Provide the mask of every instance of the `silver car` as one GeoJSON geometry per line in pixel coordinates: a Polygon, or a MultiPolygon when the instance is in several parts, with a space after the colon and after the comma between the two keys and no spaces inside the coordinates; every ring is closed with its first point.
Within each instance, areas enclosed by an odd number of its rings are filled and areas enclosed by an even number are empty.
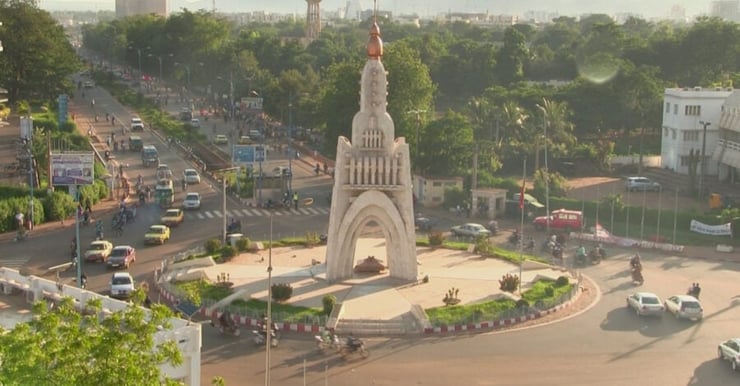
{"type": "Polygon", "coordinates": [[[662,189],[660,184],[649,179],[644,177],[628,177],[626,183],[626,190],[631,192],[634,191],[654,191],[658,192],[662,189]]]}
{"type": "Polygon", "coordinates": [[[635,311],[638,316],[662,316],[665,308],[661,301],[661,299],[655,294],[647,292],[639,292],[628,296],[626,300],[627,306],[635,311]]]}
{"type": "Polygon", "coordinates": [[[668,298],[664,303],[666,310],[674,315],[678,319],[687,319],[699,321],[703,318],[703,309],[699,300],[692,296],[686,295],[675,295],[668,298]]]}
{"type": "Polygon", "coordinates": [[[473,223],[468,223],[461,225],[451,227],[451,233],[455,236],[459,236],[475,238],[480,237],[491,237],[491,232],[481,224],[473,223]]]}

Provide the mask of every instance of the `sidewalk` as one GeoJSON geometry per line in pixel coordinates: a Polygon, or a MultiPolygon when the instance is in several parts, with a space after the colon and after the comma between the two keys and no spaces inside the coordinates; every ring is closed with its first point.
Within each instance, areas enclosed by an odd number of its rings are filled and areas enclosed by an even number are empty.
{"type": "MultiPolygon", "coordinates": [[[[71,121],[73,114],[80,135],[87,136],[89,127],[93,127],[93,136],[90,140],[91,144],[97,143],[107,149],[105,141],[110,134],[116,131],[116,127],[105,121],[105,112],[96,106],[99,116],[98,122],[95,122],[95,113],[88,104],[90,101],[90,91],[88,91],[85,98],[78,97],[69,99],[69,118],[71,121]]],[[[36,225],[28,235],[28,239],[32,239],[38,237],[38,235],[74,228],[75,224],[75,215],[73,214],[62,221],[54,221],[36,225]]],[[[113,194],[110,198],[104,199],[100,201],[92,207],[93,218],[99,218],[115,212],[119,207],[120,199],[113,194]]],[[[13,231],[0,234],[0,243],[10,242],[15,239],[16,233],[13,231]]],[[[118,163],[113,159],[112,166],[113,171],[118,169],[118,163]]],[[[124,178],[128,178],[125,168],[123,174],[124,178]]]]}

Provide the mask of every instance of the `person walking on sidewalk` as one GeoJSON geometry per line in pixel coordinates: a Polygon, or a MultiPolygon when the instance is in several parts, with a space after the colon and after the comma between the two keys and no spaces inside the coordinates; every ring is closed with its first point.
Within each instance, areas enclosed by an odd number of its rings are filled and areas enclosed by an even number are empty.
{"type": "Polygon", "coordinates": [[[293,198],[294,208],[296,210],[298,209],[298,205],[299,197],[297,192],[296,190],[293,194],[293,198]]]}

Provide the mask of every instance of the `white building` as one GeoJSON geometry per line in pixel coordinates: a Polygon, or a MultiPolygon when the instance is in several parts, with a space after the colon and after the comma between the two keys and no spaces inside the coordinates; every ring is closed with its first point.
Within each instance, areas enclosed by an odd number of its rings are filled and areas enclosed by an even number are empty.
{"type": "MultiPolygon", "coordinates": [[[[705,176],[718,176],[718,162],[711,162],[714,151],[718,144],[720,130],[719,125],[723,107],[727,99],[733,92],[733,88],[696,88],[680,88],[666,89],[664,95],[661,153],[662,167],[681,174],[688,174],[689,155],[692,150],[701,154],[703,143],[706,163],[705,176]],[[705,123],[706,125],[706,142],[704,139],[705,123]]],[[[698,171],[702,168],[700,163],[698,171]]]]}
{"type": "Polygon", "coordinates": [[[716,146],[711,154],[712,158],[709,162],[718,164],[718,176],[720,181],[730,182],[734,183],[740,181],[740,92],[734,91],[726,100],[722,106],[719,120],[717,126],[719,130],[719,138],[716,146]]]}

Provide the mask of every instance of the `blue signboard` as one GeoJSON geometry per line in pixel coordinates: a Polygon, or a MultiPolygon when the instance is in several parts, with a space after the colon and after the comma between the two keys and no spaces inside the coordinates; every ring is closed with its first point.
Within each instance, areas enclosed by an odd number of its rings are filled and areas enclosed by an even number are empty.
{"type": "Polygon", "coordinates": [[[264,162],[266,158],[266,154],[265,147],[261,145],[233,145],[233,150],[232,155],[233,163],[239,165],[251,164],[255,163],[264,162]]]}
{"type": "Polygon", "coordinates": [[[233,145],[233,153],[232,157],[233,159],[233,163],[241,165],[246,164],[250,164],[255,162],[255,145],[233,145]]]}

